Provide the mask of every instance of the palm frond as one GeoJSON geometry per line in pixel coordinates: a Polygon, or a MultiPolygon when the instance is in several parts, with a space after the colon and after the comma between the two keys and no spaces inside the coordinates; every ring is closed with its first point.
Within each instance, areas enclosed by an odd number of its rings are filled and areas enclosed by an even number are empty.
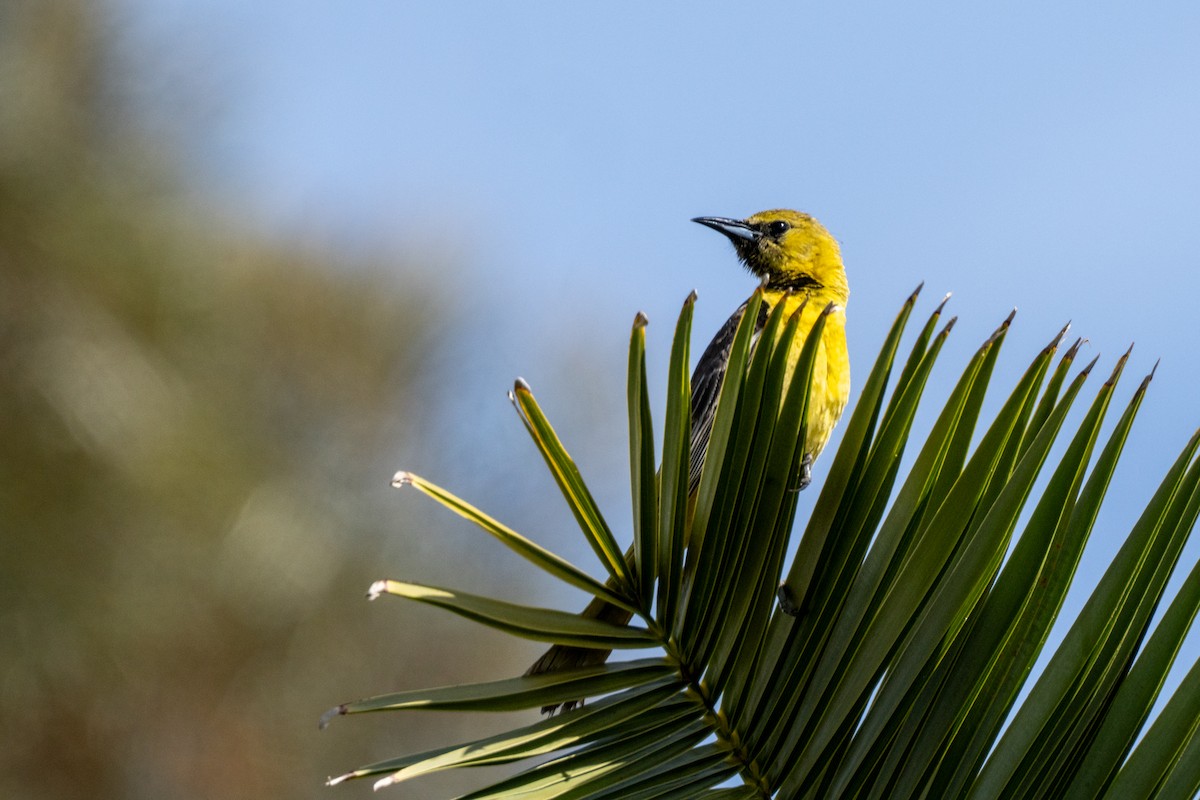
{"type": "Polygon", "coordinates": [[[646,375],[646,319],[638,314],[630,338],[628,400],[633,519],[630,551],[625,555],[574,463],[524,381],[512,391],[514,404],[606,574],[606,585],[448,492],[410,473],[398,473],[396,485],[413,485],[555,577],[634,612],[641,622],[624,626],[414,582],[380,581],[371,590],[431,604],[519,637],[599,649],[658,647],[662,656],[486,683],[396,693],[337,706],[327,717],[372,711],[430,709],[477,711],[527,709],[587,697],[588,705],[490,737],[379,762],[330,780],[377,777],[377,787],[452,768],[531,761],[525,770],[471,794],[470,798],[694,798],[1149,797],[1162,790],[1183,797],[1200,788],[1200,667],[1193,667],[1155,720],[1149,716],[1200,604],[1200,565],[1195,565],[1156,626],[1150,626],[1200,510],[1200,433],[1187,443],[1023,703],[1014,708],[1063,603],[1151,378],[1141,380],[1102,446],[1100,434],[1129,355],[1122,356],[1073,426],[1067,422],[1097,362],[1076,370],[1077,341],[1054,363],[1066,329],[1040,350],[980,435],[981,411],[1012,315],[970,357],[923,441],[909,443],[914,419],[954,320],[942,325],[943,300],[919,331],[898,371],[902,337],[917,300],[916,291],[905,302],[867,378],[785,575],[802,461],[809,378],[824,317],[805,338],[791,383],[787,355],[800,340],[799,316],[774,311],[753,347],[760,296],[753,295],[735,335],[698,487],[689,499],[689,345],[694,295],[684,303],[671,348],[659,470],[646,375]],[[911,445],[917,454],[902,474],[902,458],[911,445]]]}

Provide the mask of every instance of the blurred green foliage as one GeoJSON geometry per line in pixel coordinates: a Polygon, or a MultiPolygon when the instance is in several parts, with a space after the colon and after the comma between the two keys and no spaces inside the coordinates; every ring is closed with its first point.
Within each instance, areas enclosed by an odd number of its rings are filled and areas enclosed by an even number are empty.
{"type": "Polygon", "coordinates": [[[386,489],[398,452],[420,447],[418,397],[428,402],[434,342],[451,324],[425,272],[403,263],[349,263],[332,253],[259,241],[191,194],[169,137],[126,92],[130,62],[101,3],[0,1],[0,642],[0,797],[17,798],[330,796],[322,779],[364,753],[418,747],[431,732],[389,726],[318,734],[315,722],[326,707],[370,690],[460,680],[452,650],[468,646],[426,629],[417,648],[390,608],[364,609],[361,591],[390,567],[379,556],[418,549],[419,514],[396,515],[397,494],[386,489]]]}

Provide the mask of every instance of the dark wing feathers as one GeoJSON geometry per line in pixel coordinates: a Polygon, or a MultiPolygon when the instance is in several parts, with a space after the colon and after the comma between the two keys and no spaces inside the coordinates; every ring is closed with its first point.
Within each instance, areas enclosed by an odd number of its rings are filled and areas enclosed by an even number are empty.
{"type": "MultiPolygon", "coordinates": [[[[698,487],[723,380],[736,331],[746,308],[744,302],[731,316],[718,331],[705,349],[692,375],[691,426],[689,469],[689,493],[694,493],[698,487]]],[[[766,324],[769,313],[768,305],[764,303],[760,305],[755,327],[755,340],[766,324]]]]}

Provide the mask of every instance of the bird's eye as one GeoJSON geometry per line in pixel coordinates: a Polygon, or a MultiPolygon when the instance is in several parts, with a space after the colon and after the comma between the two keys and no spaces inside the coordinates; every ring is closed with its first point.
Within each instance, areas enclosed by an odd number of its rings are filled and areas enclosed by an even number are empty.
{"type": "Polygon", "coordinates": [[[791,227],[788,222],[781,220],[777,220],[769,223],[766,230],[768,234],[774,238],[778,238],[785,234],[791,227]]]}

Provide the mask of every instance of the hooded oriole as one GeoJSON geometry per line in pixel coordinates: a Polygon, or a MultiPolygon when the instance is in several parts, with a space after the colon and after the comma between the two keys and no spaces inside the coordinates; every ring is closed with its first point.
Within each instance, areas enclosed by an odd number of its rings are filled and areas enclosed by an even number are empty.
{"type": "MultiPolygon", "coordinates": [[[[803,485],[807,485],[809,468],[825,445],[846,404],[850,387],[850,370],[845,338],[845,311],[849,290],[838,243],[818,221],[806,214],[789,210],[768,210],[741,220],[716,217],[697,217],[693,221],[719,231],[730,239],[742,264],[762,280],[763,298],[755,328],[755,343],[773,307],[783,302],[787,315],[804,305],[789,368],[794,368],[807,332],[828,304],[836,306],[827,319],[814,366],[807,423],[803,485]]],[[[691,421],[690,492],[696,492],[734,335],[747,305],[743,303],[718,331],[701,356],[692,376],[691,421]]],[[[603,663],[612,651],[554,645],[526,673],[531,675],[603,663]]],[[[595,598],[582,615],[625,625],[632,615],[628,611],[595,598]]],[[[562,707],[568,710],[576,704],[568,701],[562,707]]],[[[551,714],[556,706],[548,706],[542,710],[551,714]]]]}

